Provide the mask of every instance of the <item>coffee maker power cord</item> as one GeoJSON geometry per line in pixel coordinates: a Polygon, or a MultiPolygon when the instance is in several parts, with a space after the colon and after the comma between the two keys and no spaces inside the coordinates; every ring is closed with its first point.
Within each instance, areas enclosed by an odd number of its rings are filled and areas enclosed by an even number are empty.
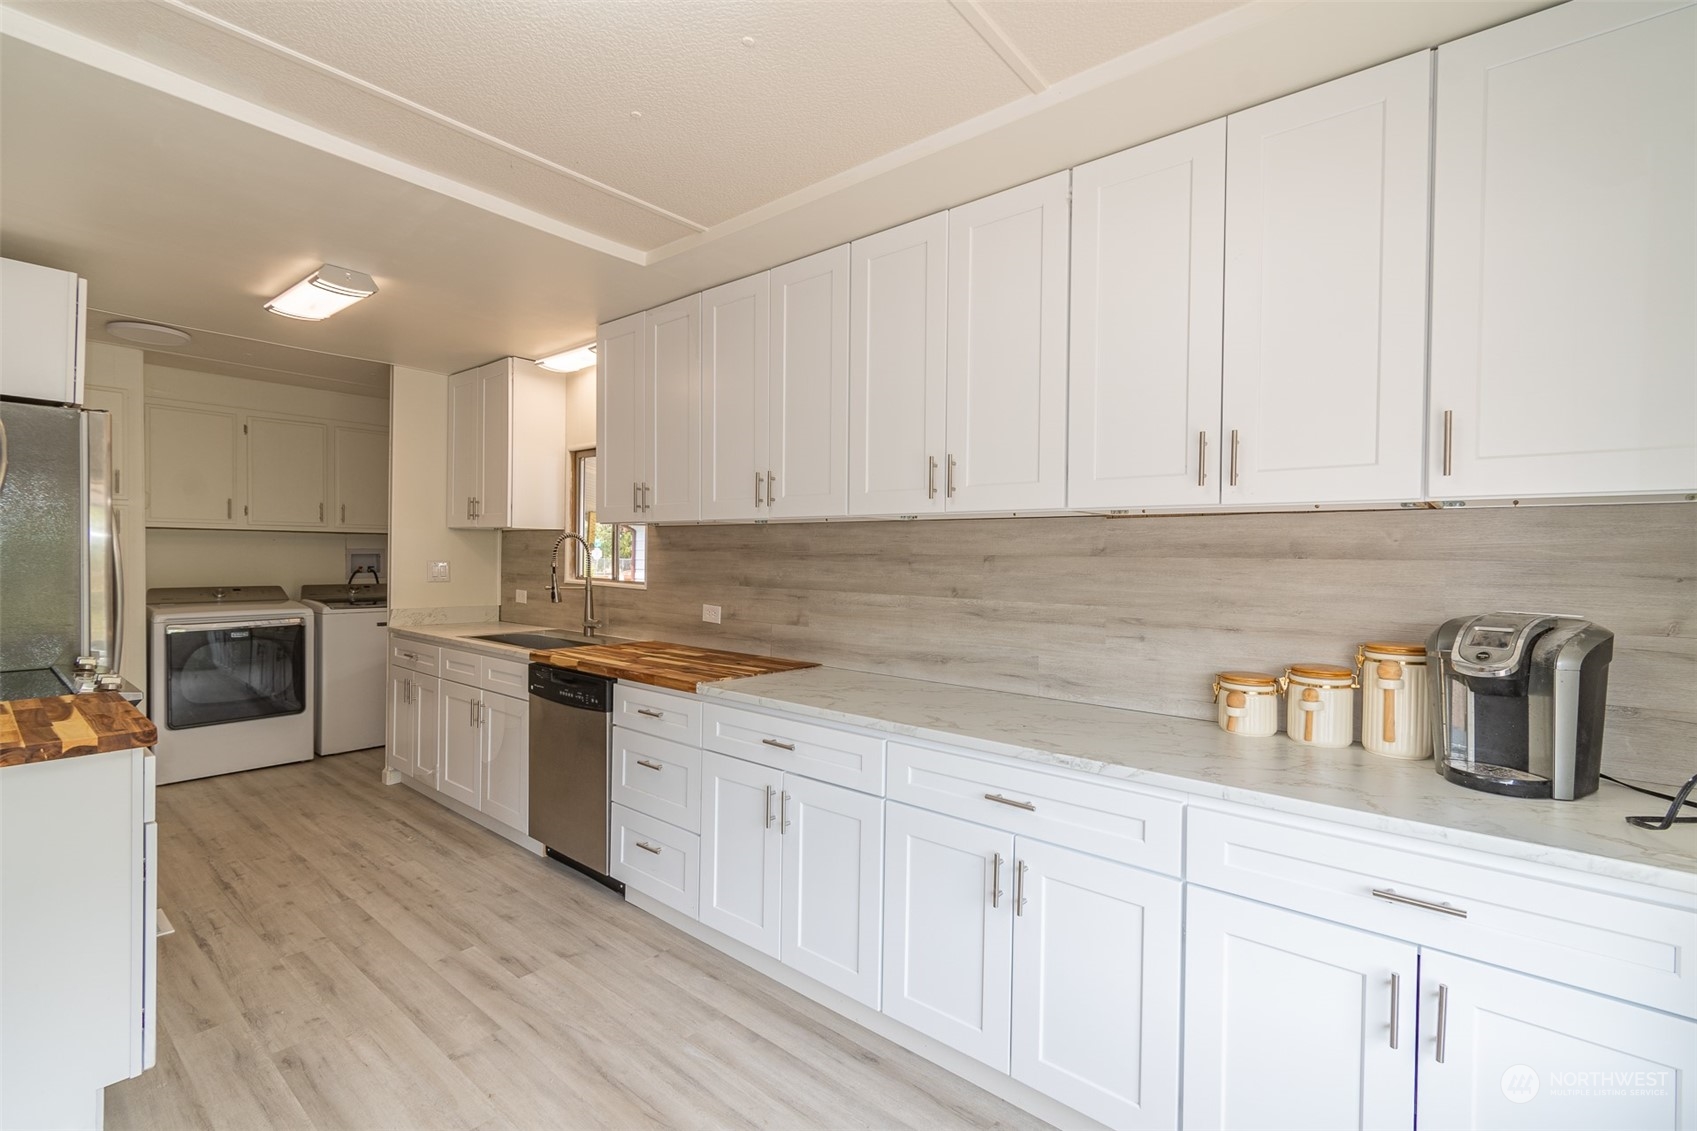
{"type": "Polygon", "coordinates": [[[1607,780],[1633,790],[1671,802],[1665,814],[1659,818],[1652,816],[1626,816],[1626,821],[1633,826],[1654,831],[1664,831],[1679,823],[1697,823],[1697,817],[1677,816],[1685,805],[1694,804],[1687,799],[1697,785],[1697,774],[1687,780],[1676,795],[1668,795],[1627,783],[1606,775],[1599,775],[1607,780]]]}
{"type": "Polygon", "coordinates": [[[1670,802],[1677,801],[1687,806],[1697,807],[1697,801],[1689,800],[1689,795],[1697,784],[1697,775],[1687,781],[1677,796],[1629,783],[1606,774],[1599,774],[1600,778],[1632,790],[1670,802]]]}

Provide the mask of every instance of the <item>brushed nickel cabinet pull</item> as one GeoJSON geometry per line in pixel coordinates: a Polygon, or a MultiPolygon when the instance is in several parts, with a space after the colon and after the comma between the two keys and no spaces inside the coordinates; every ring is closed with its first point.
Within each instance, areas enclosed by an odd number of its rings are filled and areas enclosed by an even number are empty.
{"type": "Polygon", "coordinates": [[[318,519],[321,523],[324,521],[325,511],[325,504],[321,501],[318,505],[318,519]]]}
{"type": "Polygon", "coordinates": [[[774,493],[776,477],[775,472],[768,470],[767,474],[766,489],[766,504],[769,508],[774,505],[774,493]]]}
{"type": "Polygon", "coordinates": [[[998,793],[986,793],[983,798],[994,802],[1028,811],[1036,811],[1034,803],[1008,798],[998,793]]]}
{"type": "Polygon", "coordinates": [[[1440,983],[1438,990],[1438,1003],[1436,1027],[1436,1062],[1441,1064],[1445,1062],[1446,1055],[1447,1039],[1448,986],[1440,983]]]}
{"type": "Polygon", "coordinates": [[[632,486],[632,509],[633,513],[640,512],[641,508],[640,501],[639,484],[633,481],[632,486]]]}
{"type": "Polygon", "coordinates": [[[769,785],[765,787],[765,827],[769,829],[773,826],[775,819],[772,804],[776,792],[772,786],[769,785]]]}
{"type": "Polygon", "coordinates": [[[787,743],[771,738],[764,738],[761,743],[769,746],[788,751],[794,751],[796,746],[792,743],[787,743]]]}
{"type": "Polygon", "coordinates": [[[936,497],[937,489],[936,483],[937,461],[935,456],[928,456],[928,498],[933,499],[936,497]]]}
{"type": "Polygon", "coordinates": [[[1391,975],[1390,986],[1391,999],[1390,1010],[1390,1031],[1389,1046],[1393,1051],[1399,1048],[1400,1009],[1400,975],[1394,971],[1391,975]]]}
{"type": "Polygon", "coordinates": [[[642,511],[646,513],[651,510],[650,495],[651,497],[651,488],[645,481],[642,485],[642,511]]]}
{"type": "Polygon", "coordinates": [[[790,826],[791,822],[787,814],[787,806],[791,796],[787,791],[780,792],[780,833],[783,834],[790,826]]]}
{"type": "Polygon", "coordinates": [[[763,503],[763,474],[757,470],[754,474],[755,485],[754,498],[754,505],[759,508],[763,503]]]}
{"type": "Polygon", "coordinates": [[[114,468],[113,473],[113,485],[114,495],[122,496],[121,477],[121,469],[114,468]]]}
{"type": "Polygon", "coordinates": [[[469,724],[475,727],[477,722],[476,713],[476,701],[468,701],[468,720],[469,724]]]}
{"type": "Polygon", "coordinates": [[[1240,435],[1238,430],[1234,429],[1231,433],[1230,462],[1230,470],[1229,485],[1237,487],[1239,478],[1239,457],[1240,435]]]}
{"type": "Polygon", "coordinates": [[[1003,893],[1001,889],[1001,871],[1004,857],[999,853],[993,853],[992,898],[992,909],[999,908],[999,901],[1003,893]]]}
{"type": "Polygon", "coordinates": [[[1025,895],[1025,878],[1027,871],[1027,864],[1022,860],[1017,863],[1015,885],[1015,908],[1016,916],[1023,916],[1023,912],[1027,902],[1025,895]]]}
{"type": "Polygon", "coordinates": [[[643,716],[658,719],[664,718],[664,712],[645,708],[637,708],[636,713],[643,716]]]}
{"type": "Polygon", "coordinates": [[[340,522],[345,525],[347,521],[346,514],[346,505],[344,502],[340,507],[340,522]]]}
{"type": "Polygon", "coordinates": [[[1445,477],[1452,475],[1453,434],[1453,410],[1445,410],[1443,414],[1443,436],[1442,473],[1445,477]]]}
{"type": "Polygon", "coordinates": [[[660,771],[664,768],[662,764],[657,763],[644,759],[637,759],[636,764],[643,767],[656,771],[660,771]]]}
{"type": "Polygon", "coordinates": [[[227,519],[233,519],[233,498],[227,498],[226,505],[226,515],[227,519]]]}
{"type": "Polygon", "coordinates": [[[1426,910],[1461,918],[1467,918],[1468,914],[1466,910],[1457,908],[1447,903],[1440,903],[1400,894],[1389,888],[1372,888],[1371,893],[1374,897],[1391,902],[1409,905],[1426,910]]]}
{"type": "Polygon", "coordinates": [[[1207,482],[1206,463],[1206,452],[1207,448],[1206,431],[1202,430],[1198,434],[1198,487],[1205,487],[1207,482]]]}
{"type": "Polygon", "coordinates": [[[661,854],[661,849],[642,841],[637,841],[635,846],[652,854],[661,854]]]}
{"type": "Polygon", "coordinates": [[[947,457],[947,464],[945,477],[946,497],[953,498],[956,492],[955,480],[956,460],[951,452],[947,457]]]}

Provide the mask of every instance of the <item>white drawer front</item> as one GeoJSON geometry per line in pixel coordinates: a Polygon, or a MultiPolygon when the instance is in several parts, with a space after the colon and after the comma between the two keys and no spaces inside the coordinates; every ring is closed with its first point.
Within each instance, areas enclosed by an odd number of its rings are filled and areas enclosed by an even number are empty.
{"type": "Polygon", "coordinates": [[[425,644],[406,638],[391,637],[390,646],[390,661],[393,666],[400,667],[428,675],[440,675],[440,659],[441,651],[437,646],[425,644]]]}
{"type": "Polygon", "coordinates": [[[484,689],[500,694],[523,698],[528,696],[528,663],[479,655],[478,685],[484,689]]]}
{"type": "Polygon", "coordinates": [[[705,714],[702,747],[822,781],[881,796],[884,791],[885,743],[882,738],[844,731],[795,719],[709,703],[705,714]]]}
{"type": "Polygon", "coordinates": [[[440,675],[444,678],[470,686],[479,686],[479,682],[483,658],[475,653],[458,649],[442,648],[440,654],[440,675]]]}
{"type": "Polygon", "coordinates": [[[1090,781],[952,752],[890,742],[889,798],[1158,872],[1179,876],[1182,866],[1184,803],[1179,799],[1129,789],[1107,780],[1090,781]]]}
{"type": "Polygon", "coordinates": [[[1193,806],[1189,818],[1187,879],[1199,884],[1654,1007],[1697,1018],[1697,908],[1673,906],[1648,899],[1576,886],[1538,869],[1511,870],[1483,857],[1366,831],[1332,831],[1193,806]],[[1419,900],[1436,908],[1400,900],[1419,900]]]}
{"type": "Polygon", "coordinates": [[[611,807],[612,827],[612,876],[625,882],[629,887],[692,917],[698,916],[698,882],[699,837],[660,820],[614,803],[611,807]]]}
{"type": "Polygon", "coordinates": [[[627,807],[660,819],[691,832],[700,832],[702,755],[700,749],[615,726],[612,731],[612,799],[627,807]]]}
{"type": "Polygon", "coordinates": [[[695,747],[701,746],[703,704],[696,697],[620,681],[615,687],[613,721],[615,725],[695,747]]]}

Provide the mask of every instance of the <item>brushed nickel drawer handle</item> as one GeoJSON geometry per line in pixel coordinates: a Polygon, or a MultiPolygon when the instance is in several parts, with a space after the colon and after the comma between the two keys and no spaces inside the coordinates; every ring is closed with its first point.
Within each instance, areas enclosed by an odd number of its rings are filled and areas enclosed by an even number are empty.
{"type": "Polygon", "coordinates": [[[1001,882],[1001,870],[1003,862],[1003,856],[998,852],[993,854],[992,899],[992,909],[999,908],[999,901],[1003,893],[1000,886],[1001,882]]]}
{"type": "Polygon", "coordinates": [[[1457,908],[1447,903],[1440,903],[1400,894],[1391,889],[1372,888],[1370,893],[1376,898],[1396,903],[1404,904],[1439,913],[1465,919],[1469,915],[1466,910],[1457,908]]]}
{"type": "Polygon", "coordinates": [[[1390,1033],[1389,1046],[1393,1051],[1399,1048],[1400,1009],[1400,974],[1392,972],[1390,983],[1391,1000],[1390,1011],[1390,1033]]]}
{"type": "Polygon", "coordinates": [[[662,764],[657,763],[644,759],[637,759],[635,764],[656,771],[660,771],[664,768],[662,764]]]}
{"type": "Polygon", "coordinates": [[[794,744],[784,742],[770,738],[764,738],[761,743],[772,747],[788,751],[794,751],[796,748],[794,744]]]}
{"type": "Polygon", "coordinates": [[[658,719],[664,718],[664,712],[656,711],[646,708],[637,708],[636,713],[648,717],[658,719]]]}
{"type": "Polygon", "coordinates": [[[1008,798],[998,793],[986,793],[983,798],[997,803],[1033,812],[1037,809],[1034,803],[1008,798]]]}
{"type": "Polygon", "coordinates": [[[662,850],[643,841],[637,841],[635,846],[652,854],[660,854],[662,850]]]}

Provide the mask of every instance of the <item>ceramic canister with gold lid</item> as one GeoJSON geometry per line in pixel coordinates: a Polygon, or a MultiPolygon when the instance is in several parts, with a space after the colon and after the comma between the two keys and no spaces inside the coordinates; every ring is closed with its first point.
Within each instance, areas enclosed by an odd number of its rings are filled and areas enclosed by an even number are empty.
{"type": "Polygon", "coordinates": [[[1415,761],[1431,757],[1427,654],[1424,643],[1370,642],[1360,645],[1356,658],[1363,695],[1361,743],[1367,750],[1388,757],[1415,761]]]}
{"type": "Polygon", "coordinates": [[[1347,747],[1353,742],[1355,674],[1352,668],[1318,663],[1304,663],[1287,666],[1284,679],[1286,686],[1286,726],[1289,737],[1302,744],[1323,747],[1347,747]]]}
{"type": "Polygon", "coordinates": [[[1228,732],[1248,737],[1269,737],[1278,732],[1278,702],[1281,689],[1278,678],[1269,674],[1253,672],[1219,672],[1213,685],[1219,727],[1228,732]]]}

